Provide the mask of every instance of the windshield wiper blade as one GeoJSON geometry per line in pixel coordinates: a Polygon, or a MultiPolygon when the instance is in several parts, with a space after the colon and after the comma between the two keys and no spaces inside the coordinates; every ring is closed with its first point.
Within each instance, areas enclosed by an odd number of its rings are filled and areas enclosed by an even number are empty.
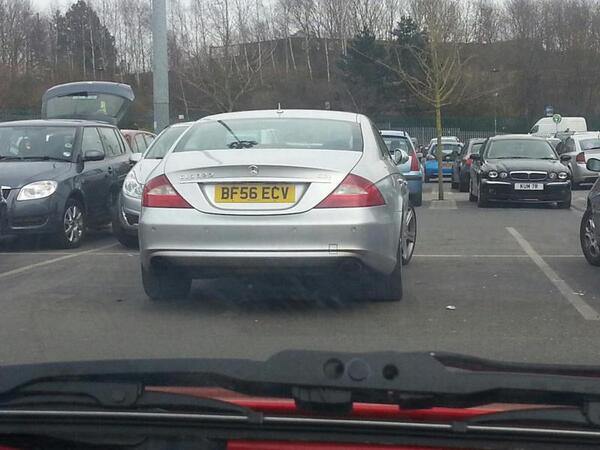
{"type": "Polygon", "coordinates": [[[600,399],[600,367],[527,364],[499,362],[457,354],[424,352],[410,353],[386,352],[356,353],[307,351],[283,351],[264,361],[237,359],[180,359],[93,361],[70,363],[51,363],[0,367],[0,401],[12,392],[38,382],[61,381],[66,386],[73,382],[133,383],[140,386],[200,386],[220,387],[251,395],[294,399],[305,409],[345,412],[356,402],[396,404],[406,408],[453,407],[477,406],[492,403],[521,403],[541,405],[563,405],[579,407],[600,399]]]}
{"type": "Polygon", "coordinates": [[[74,381],[58,380],[56,381],[46,381],[30,384],[0,396],[0,410],[36,408],[44,407],[92,410],[118,410],[156,412],[177,412],[216,413],[240,416],[246,418],[250,422],[261,422],[262,414],[245,407],[217,399],[179,394],[165,391],[158,388],[145,388],[141,383],[92,381],[74,381]]]}

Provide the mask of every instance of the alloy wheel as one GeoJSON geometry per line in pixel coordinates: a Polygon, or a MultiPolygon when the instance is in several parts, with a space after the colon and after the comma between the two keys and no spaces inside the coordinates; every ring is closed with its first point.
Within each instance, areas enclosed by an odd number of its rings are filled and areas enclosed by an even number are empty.
{"type": "Polygon", "coordinates": [[[600,258],[600,244],[596,236],[596,232],[595,223],[593,218],[591,214],[585,226],[583,240],[585,248],[589,254],[593,258],[600,258]]]}
{"type": "Polygon", "coordinates": [[[73,244],[78,242],[81,238],[83,234],[84,228],[84,223],[83,212],[78,205],[72,204],[65,210],[64,219],[64,231],[65,237],[69,243],[73,244]]]}
{"type": "Polygon", "coordinates": [[[402,261],[404,265],[408,264],[412,257],[414,252],[417,236],[417,222],[415,213],[414,208],[410,207],[407,211],[405,219],[404,228],[405,229],[404,234],[402,241],[402,261]]]}

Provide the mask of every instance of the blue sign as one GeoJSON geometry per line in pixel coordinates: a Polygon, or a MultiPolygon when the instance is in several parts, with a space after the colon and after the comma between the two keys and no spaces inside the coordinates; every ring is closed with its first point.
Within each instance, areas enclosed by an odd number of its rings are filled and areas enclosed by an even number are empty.
{"type": "Polygon", "coordinates": [[[552,105],[546,105],[544,110],[545,112],[545,116],[550,117],[554,115],[554,109],[552,105]]]}

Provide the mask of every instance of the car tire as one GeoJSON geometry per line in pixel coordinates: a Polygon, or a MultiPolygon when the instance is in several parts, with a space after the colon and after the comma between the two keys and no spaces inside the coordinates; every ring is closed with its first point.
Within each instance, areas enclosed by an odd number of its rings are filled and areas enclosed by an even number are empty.
{"type": "Polygon", "coordinates": [[[581,184],[577,182],[573,181],[571,183],[571,190],[579,190],[581,188],[581,184]]]}
{"type": "Polygon", "coordinates": [[[479,194],[477,197],[477,206],[480,208],[485,208],[489,206],[487,195],[482,189],[480,185],[479,187],[479,194]]]}
{"type": "Polygon", "coordinates": [[[410,196],[410,198],[411,204],[416,207],[418,207],[422,206],[422,191],[410,196]]]}
{"type": "Polygon", "coordinates": [[[416,213],[413,207],[409,205],[406,215],[404,223],[402,243],[402,265],[408,265],[412,258],[416,246],[417,236],[417,218],[416,213]]]}
{"type": "Polygon", "coordinates": [[[58,247],[62,249],[67,249],[78,248],[85,237],[87,226],[87,219],[85,209],[82,203],[78,200],[74,198],[69,198],[66,203],[61,218],[61,229],[56,234],[54,239],[58,247]]]}
{"type": "Polygon", "coordinates": [[[580,241],[583,253],[586,259],[591,265],[600,266],[600,240],[597,239],[596,225],[593,219],[592,211],[588,208],[585,212],[582,219],[580,227],[580,241]]]}
{"type": "Polygon", "coordinates": [[[459,190],[459,183],[454,181],[454,178],[452,178],[451,185],[451,189],[457,190],[458,188],[459,190]]]}
{"type": "Polygon", "coordinates": [[[191,289],[191,279],[184,271],[174,268],[165,268],[160,270],[152,269],[147,269],[142,266],[142,281],[144,290],[149,299],[156,302],[160,302],[184,299],[188,296],[191,289]]]}
{"type": "Polygon", "coordinates": [[[112,215],[112,229],[113,233],[121,245],[125,247],[130,249],[134,249],[139,248],[139,244],[137,236],[127,234],[122,225],[121,218],[120,219],[121,204],[120,195],[116,200],[113,208],[112,215]]]}
{"type": "Polygon", "coordinates": [[[473,194],[472,190],[473,188],[472,183],[470,183],[469,190],[469,201],[471,202],[475,202],[477,201],[477,197],[473,194]]]}
{"type": "Polygon", "coordinates": [[[363,286],[367,288],[366,293],[366,298],[371,301],[380,302],[397,302],[401,300],[403,296],[402,269],[403,265],[402,252],[402,239],[398,244],[396,264],[393,271],[389,274],[374,273],[370,273],[365,277],[363,286]]]}
{"type": "Polygon", "coordinates": [[[430,178],[429,174],[425,171],[424,177],[424,181],[425,183],[429,183],[430,182],[430,178]]]}

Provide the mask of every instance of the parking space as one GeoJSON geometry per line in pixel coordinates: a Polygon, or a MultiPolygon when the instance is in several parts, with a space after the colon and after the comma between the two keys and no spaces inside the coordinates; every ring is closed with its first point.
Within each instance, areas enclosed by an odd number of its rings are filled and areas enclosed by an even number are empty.
{"type": "MultiPolygon", "coordinates": [[[[147,301],[141,285],[138,252],[120,247],[107,230],[92,232],[80,250],[61,251],[41,241],[0,242],[0,339],[11,344],[0,347],[0,363],[73,359],[199,356],[238,356],[263,357],[285,348],[330,349],[356,351],[389,349],[454,351],[502,359],[588,363],[599,356],[596,343],[600,338],[600,321],[587,319],[578,308],[583,303],[593,311],[600,311],[600,276],[597,268],[589,266],[580,253],[578,233],[582,212],[575,208],[569,211],[548,207],[494,207],[481,210],[468,200],[468,194],[452,192],[446,202],[434,202],[434,184],[428,184],[424,205],[418,209],[419,235],[414,261],[404,269],[405,295],[400,303],[373,303],[341,296],[329,279],[311,285],[292,279],[259,279],[233,278],[196,282],[189,300],[158,305],[147,301]]],[[[585,204],[586,191],[576,191],[574,204],[585,204]]]]}

